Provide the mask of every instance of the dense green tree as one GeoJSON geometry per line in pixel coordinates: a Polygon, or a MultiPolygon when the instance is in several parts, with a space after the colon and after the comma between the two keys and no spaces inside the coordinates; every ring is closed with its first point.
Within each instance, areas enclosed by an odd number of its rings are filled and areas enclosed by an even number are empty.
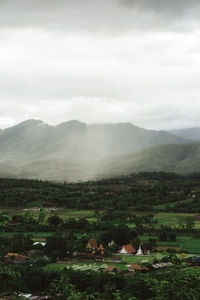
{"type": "Polygon", "coordinates": [[[14,234],[12,237],[12,239],[9,239],[9,247],[11,252],[20,252],[26,250],[30,250],[33,244],[33,241],[28,237],[23,234],[19,234],[21,233],[17,234],[14,234]]]}
{"type": "Polygon", "coordinates": [[[60,217],[56,215],[53,215],[49,217],[47,221],[50,225],[54,226],[58,226],[62,224],[63,222],[63,221],[60,217]]]}
{"type": "Polygon", "coordinates": [[[45,250],[46,254],[52,256],[54,259],[55,257],[55,253],[57,253],[57,257],[63,257],[67,255],[67,249],[68,251],[67,243],[67,239],[63,237],[59,236],[51,236],[53,237],[49,237],[46,239],[46,243],[45,250]]]}
{"type": "Polygon", "coordinates": [[[176,233],[174,232],[169,232],[168,237],[169,235],[169,240],[174,241],[172,242],[176,241],[176,233]]]}
{"type": "Polygon", "coordinates": [[[186,229],[190,230],[189,231],[193,229],[195,224],[194,219],[190,217],[189,217],[185,219],[186,225],[186,229]]]}
{"type": "Polygon", "coordinates": [[[117,245],[121,245],[121,246],[129,243],[131,238],[131,231],[128,226],[124,225],[120,225],[115,227],[111,230],[111,236],[112,240],[114,240],[117,245]]]}

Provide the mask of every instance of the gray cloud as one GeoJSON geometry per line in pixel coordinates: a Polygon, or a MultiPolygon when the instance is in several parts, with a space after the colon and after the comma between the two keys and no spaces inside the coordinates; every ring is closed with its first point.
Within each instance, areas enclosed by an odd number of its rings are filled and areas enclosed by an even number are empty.
{"type": "Polygon", "coordinates": [[[40,119],[50,124],[54,125],[68,120],[75,119],[88,123],[107,123],[130,122],[144,128],[161,130],[192,127],[196,126],[200,127],[199,115],[200,107],[200,103],[197,101],[190,101],[183,103],[181,101],[174,103],[174,101],[159,101],[140,103],[137,104],[133,102],[125,103],[121,101],[107,98],[95,97],[97,98],[75,97],[66,101],[65,99],[61,100],[60,99],[52,101],[48,100],[29,103],[26,101],[17,102],[9,101],[3,105],[1,105],[0,112],[0,128],[8,127],[31,118],[40,119]]]}
{"type": "Polygon", "coordinates": [[[144,11],[150,10],[156,13],[168,13],[172,15],[181,15],[185,13],[188,13],[188,11],[195,9],[199,7],[199,5],[198,1],[194,0],[167,0],[169,1],[161,0],[120,0],[120,4],[130,7],[134,7],[144,11]]]}
{"type": "Polygon", "coordinates": [[[200,4],[195,0],[122,0],[0,0],[0,128],[31,118],[42,119],[52,125],[70,119],[78,119],[85,122],[122,122],[129,121],[143,127],[160,129],[184,127],[195,124],[200,126],[198,114],[200,107],[198,103],[200,96],[200,58],[199,54],[200,44],[199,18],[200,4]]]}
{"type": "Polygon", "coordinates": [[[124,31],[153,30],[172,30],[172,28],[183,29],[187,29],[184,25],[185,20],[187,23],[199,20],[200,5],[196,0],[111,0],[66,0],[0,0],[0,26],[7,27],[37,27],[50,28],[56,30],[73,31],[100,32],[104,34],[112,32],[119,34],[124,31]]]}

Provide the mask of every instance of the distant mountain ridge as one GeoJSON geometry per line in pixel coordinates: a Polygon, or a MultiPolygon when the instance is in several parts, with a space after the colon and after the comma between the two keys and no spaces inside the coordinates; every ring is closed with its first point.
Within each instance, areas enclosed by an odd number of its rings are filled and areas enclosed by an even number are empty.
{"type": "Polygon", "coordinates": [[[175,130],[168,131],[171,133],[182,138],[193,141],[200,141],[200,128],[196,127],[192,128],[188,128],[175,130]]]}
{"type": "MultiPolygon", "coordinates": [[[[96,161],[92,160],[75,160],[67,159],[35,160],[23,166],[14,169],[14,167],[10,164],[6,166],[6,163],[0,166],[6,167],[6,172],[7,177],[34,178],[53,180],[65,180],[69,181],[86,180],[94,180],[96,179],[112,177],[145,171],[158,171],[173,172],[181,174],[186,174],[196,172],[200,172],[200,143],[193,143],[189,144],[175,144],[161,145],[136,153],[123,155],[113,156],[102,159],[96,161]]],[[[0,177],[6,177],[4,176],[2,176],[2,172],[0,172],[0,177]]]]}
{"type": "Polygon", "coordinates": [[[51,126],[39,120],[28,120],[13,127],[5,129],[0,133],[0,150],[1,158],[10,159],[16,159],[29,161],[29,160],[45,158],[71,158],[98,159],[112,155],[117,155],[131,153],[143,150],[159,144],[178,143],[184,143],[184,140],[170,133],[163,131],[146,130],[128,123],[108,124],[100,124],[88,125],[75,120],[63,123],[56,126],[51,126]]]}
{"type": "Polygon", "coordinates": [[[62,123],[56,126],[51,126],[39,120],[27,120],[15,126],[0,131],[0,177],[12,177],[35,178],[58,180],[81,180],[126,174],[133,172],[152,170],[178,170],[185,172],[184,167],[181,167],[181,163],[185,164],[190,157],[192,147],[196,149],[195,154],[196,159],[199,159],[198,154],[200,151],[199,144],[192,146],[187,140],[166,131],[145,130],[130,123],[106,124],[94,124],[90,125],[74,120],[62,123]]]}
{"type": "Polygon", "coordinates": [[[198,143],[176,144],[161,145],[157,146],[150,149],[134,154],[125,155],[120,157],[107,158],[104,162],[102,160],[101,167],[101,173],[99,177],[104,177],[107,171],[110,177],[123,174],[123,175],[145,171],[160,171],[173,172],[181,174],[186,174],[196,172],[200,172],[200,142],[198,143]]]}

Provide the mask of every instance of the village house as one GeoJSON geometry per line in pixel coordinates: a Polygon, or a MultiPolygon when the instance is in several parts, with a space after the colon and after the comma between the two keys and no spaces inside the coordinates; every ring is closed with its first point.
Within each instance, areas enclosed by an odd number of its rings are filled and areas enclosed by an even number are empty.
{"type": "Polygon", "coordinates": [[[121,254],[131,255],[136,253],[137,251],[133,246],[132,244],[127,244],[126,246],[125,244],[119,252],[121,254]]]}
{"type": "Polygon", "coordinates": [[[14,264],[22,263],[30,259],[29,257],[16,253],[7,253],[5,256],[6,261],[9,263],[16,263],[14,264]]]}

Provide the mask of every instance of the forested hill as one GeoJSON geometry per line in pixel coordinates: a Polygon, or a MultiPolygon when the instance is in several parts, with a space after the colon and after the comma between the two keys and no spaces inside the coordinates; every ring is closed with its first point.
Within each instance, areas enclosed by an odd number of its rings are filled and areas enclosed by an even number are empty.
{"type": "Polygon", "coordinates": [[[186,142],[185,140],[165,131],[146,130],[129,123],[105,124],[99,124],[89,125],[76,121],[71,121],[60,124],[56,126],[51,126],[39,120],[28,120],[13,127],[0,131],[0,149],[1,159],[16,160],[21,163],[38,159],[80,159],[84,160],[91,159],[91,156],[96,159],[103,158],[111,155],[131,153],[152,147],[159,144],[180,143],[186,142]]]}
{"type": "Polygon", "coordinates": [[[86,209],[103,210],[110,209],[123,210],[131,209],[137,211],[163,211],[186,212],[192,212],[199,213],[200,209],[200,174],[195,174],[187,176],[183,176],[171,173],[154,172],[148,173],[140,173],[116,178],[106,179],[95,182],[63,183],[46,182],[35,180],[0,179],[0,208],[5,209],[8,207],[45,207],[63,207],[71,209],[86,209]]]}
{"type": "Polygon", "coordinates": [[[181,174],[188,174],[194,172],[200,172],[200,142],[191,143],[187,140],[164,131],[155,131],[142,129],[129,123],[88,125],[77,121],[69,121],[56,126],[50,126],[38,120],[28,120],[16,126],[0,131],[0,177],[37,179],[63,181],[97,180],[103,178],[114,177],[139,172],[159,171],[174,172],[181,174]]]}
{"type": "Polygon", "coordinates": [[[200,172],[200,143],[190,143],[188,144],[178,144],[160,145],[140,152],[121,155],[114,155],[97,160],[96,161],[92,155],[90,160],[72,159],[50,159],[36,160],[20,167],[16,167],[11,163],[0,163],[0,177],[38,178],[61,181],[65,180],[69,181],[94,180],[132,174],[133,173],[158,171],[173,172],[181,174],[186,174],[196,172],[200,172]]]}
{"type": "Polygon", "coordinates": [[[187,144],[178,144],[160,145],[144,151],[133,154],[111,157],[107,159],[101,161],[99,165],[98,172],[99,177],[105,177],[106,175],[113,176],[124,174],[130,174],[136,172],[147,172],[158,171],[173,172],[181,174],[189,174],[195,172],[200,172],[200,143],[189,143],[187,144]]]}
{"type": "MultiPolygon", "coordinates": [[[[89,125],[76,121],[71,121],[60,124],[56,126],[51,126],[39,120],[28,120],[13,127],[5,129],[0,131],[0,177],[16,177],[58,180],[85,180],[98,178],[99,172],[99,166],[105,158],[136,153],[160,144],[181,144],[188,141],[165,131],[146,130],[138,127],[130,123],[104,124],[97,124],[89,125]]],[[[102,171],[106,176],[110,176],[109,172],[106,168],[102,171]]]]}

